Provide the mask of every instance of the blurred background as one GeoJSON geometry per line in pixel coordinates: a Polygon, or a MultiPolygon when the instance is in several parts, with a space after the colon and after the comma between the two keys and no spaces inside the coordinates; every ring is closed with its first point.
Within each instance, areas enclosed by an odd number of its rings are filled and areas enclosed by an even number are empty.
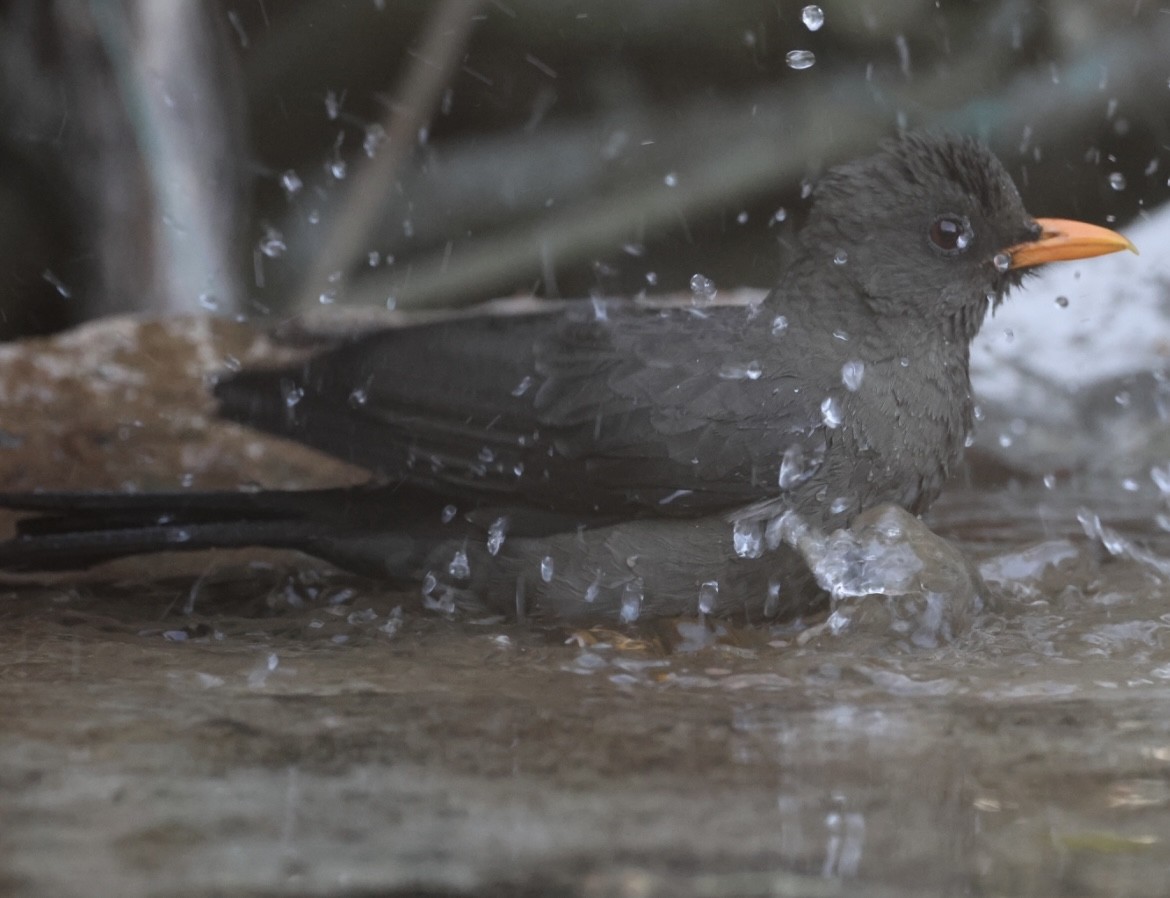
{"type": "Polygon", "coordinates": [[[804,214],[810,184],[821,170],[904,128],[939,127],[980,135],[1000,153],[1034,213],[1123,225],[1167,198],[1170,173],[1170,4],[1144,0],[936,2],[932,0],[824,0],[818,5],[780,0],[530,0],[405,2],[401,0],[1,0],[0,25],[0,339],[49,332],[92,317],[134,311],[286,317],[324,305],[400,308],[459,306],[494,297],[616,295],[769,285],[782,263],[785,239],[804,214]]]}

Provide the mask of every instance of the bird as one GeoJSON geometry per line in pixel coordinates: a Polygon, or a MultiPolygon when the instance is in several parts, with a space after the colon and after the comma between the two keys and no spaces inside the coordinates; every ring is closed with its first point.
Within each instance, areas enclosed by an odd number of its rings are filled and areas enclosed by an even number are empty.
{"type": "Polygon", "coordinates": [[[0,494],[0,506],[32,513],[0,547],[0,570],[74,570],[126,555],[164,550],[262,546],[294,548],[357,573],[417,585],[427,606],[448,612],[469,608],[565,622],[631,622],[645,617],[697,613],[756,622],[794,618],[817,608],[825,596],[804,559],[779,536],[786,514],[826,533],[844,527],[865,510],[889,503],[919,516],[934,502],[971,441],[974,417],[968,353],[985,317],[1039,265],[1136,248],[1120,234],[1087,223],[1031,217],[1003,164],[976,138],[918,131],[889,139],[872,155],[832,167],[815,184],[812,205],[776,284],[758,304],[652,307],[627,300],[576,300],[539,305],[531,314],[466,316],[374,331],[286,369],[238,372],[215,385],[220,416],[315,447],[371,471],[367,485],[300,491],[0,494]]]}

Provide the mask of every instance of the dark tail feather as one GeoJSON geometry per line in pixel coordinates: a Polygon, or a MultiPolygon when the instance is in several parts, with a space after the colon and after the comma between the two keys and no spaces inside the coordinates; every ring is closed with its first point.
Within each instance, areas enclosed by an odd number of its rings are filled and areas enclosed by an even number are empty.
{"type": "Polygon", "coordinates": [[[0,569],[15,571],[57,571],[83,568],[120,557],[151,552],[256,546],[309,549],[339,532],[368,524],[374,513],[385,510],[386,498],[361,487],[302,491],[130,493],[37,492],[0,494],[0,507],[40,514],[18,520],[16,537],[0,543],[0,569]]]}
{"type": "Polygon", "coordinates": [[[453,528],[442,522],[443,500],[402,487],[374,485],[297,491],[128,493],[47,492],[0,494],[0,507],[35,513],[16,522],[17,536],[0,544],[0,571],[72,571],[121,557],[163,551],[188,551],[215,548],[269,547],[298,549],[359,573],[385,577],[408,571],[424,547],[435,540],[453,538],[453,528]]]}
{"type": "Polygon", "coordinates": [[[262,546],[277,548],[306,548],[321,534],[321,524],[309,521],[284,520],[280,521],[246,521],[233,523],[217,522],[188,525],[100,528],[96,525],[68,532],[29,533],[23,525],[21,535],[0,543],[0,570],[18,572],[78,570],[122,557],[161,551],[189,551],[213,548],[236,548],[262,546]]]}
{"type": "Polygon", "coordinates": [[[233,516],[254,518],[308,515],[318,511],[324,505],[368,491],[363,488],[330,488],[317,490],[281,490],[198,492],[187,491],[136,493],[114,492],[50,492],[0,493],[0,508],[48,513],[56,519],[102,518],[106,520],[130,518],[144,522],[164,518],[191,520],[225,519],[233,516]]]}

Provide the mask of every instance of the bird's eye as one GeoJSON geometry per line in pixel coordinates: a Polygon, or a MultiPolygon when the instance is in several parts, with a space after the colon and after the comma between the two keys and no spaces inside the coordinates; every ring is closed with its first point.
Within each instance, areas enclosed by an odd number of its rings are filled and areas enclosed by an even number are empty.
{"type": "Polygon", "coordinates": [[[967,218],[949,213],[936,218],[930,226],[929,235],[930,242],[935,249],[948,256],[956,255],[966,250],[972,241],[974,236],[973,231],[967,218]]]}

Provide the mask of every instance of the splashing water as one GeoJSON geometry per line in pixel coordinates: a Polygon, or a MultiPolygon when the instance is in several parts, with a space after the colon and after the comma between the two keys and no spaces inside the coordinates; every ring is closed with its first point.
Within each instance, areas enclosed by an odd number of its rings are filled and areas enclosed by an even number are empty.
{"type": "Polygon", "coordinates": [[[468,557],[465,551],[461,549],[455,552],[448,566],[448,573],[452,578],[460,580],[465,580],[469,578],[471,573],[468,557]]]}
{"type": "Polygon", "coordinates": [[[836,398],[831,396],[825,398],[821,403],[820,408],[823,420],[826,426],[834,429],[840,426],[843,420],[843,415],[840,403],[836,398]]]}
{"type": "Polygon", "coordinates": [[[696,304],[707,304],[714,300],[717,294],[717,289],[713,281],[700,273],[695,273],[691,278],[689,284],[692,297],[692,301],[696,304]]]}
{"type": "Polygon", "coordinates": [[[851,360],[842,365],[842,384],[851,392],[856,392],[860,387],[863,381],[865,373],[865,363],[859,360],[851,360]]]}
{"type": "Polygon", "coordinates": [[[785,56],[787,66],[794,70],[804,70],[812,67],[815,63],[815,54],[809,50],[798,50],[789,51],[785,56]]]}
{"type": "Polygon", "coordinates": [[[718,581],[707,581],[702,583],[699,589],[698,600],[698,610],[700,614],[708,615],[712,613],[718,602],[719,590],[719,585],[718,581]]]}
{"type": "Polygon", "coordinates": [[[733,527],[733,547],[737,556],[741,558],[758,558],[762,553],[762,536],[759,521],[743,520],[735,520],[733,527]]]}
{"type": "Polygon", "coordinates": [[[814,32],[820,29],[824,23],[824,14],[822,8],[816,5],[806,5],[801,12],[801,18],[803,23],[810,31],[814,32]]]}
{"type": "Polygon", "coordinates": [[[719,377],[728,380],[758,380],[762,375],[762,367],[756,359],[744,364],[725,364],[719,371],[719,377]]]}
{"type": "Polygon", "coordinates": [[[640,615],[644,596],[643,581],[639,578],[628,582],[625,586],[621,599],[620,619],[626,623],[631,623],[637,620],[640,615]]]}
{"type": "Polygon", "coordinates": [[[506,516],[502,516],[495,519],[488,528],[487,547],[489,554],[493,556],[497,555],[505,542],[508,525],[508,520],[506,516]]]}

